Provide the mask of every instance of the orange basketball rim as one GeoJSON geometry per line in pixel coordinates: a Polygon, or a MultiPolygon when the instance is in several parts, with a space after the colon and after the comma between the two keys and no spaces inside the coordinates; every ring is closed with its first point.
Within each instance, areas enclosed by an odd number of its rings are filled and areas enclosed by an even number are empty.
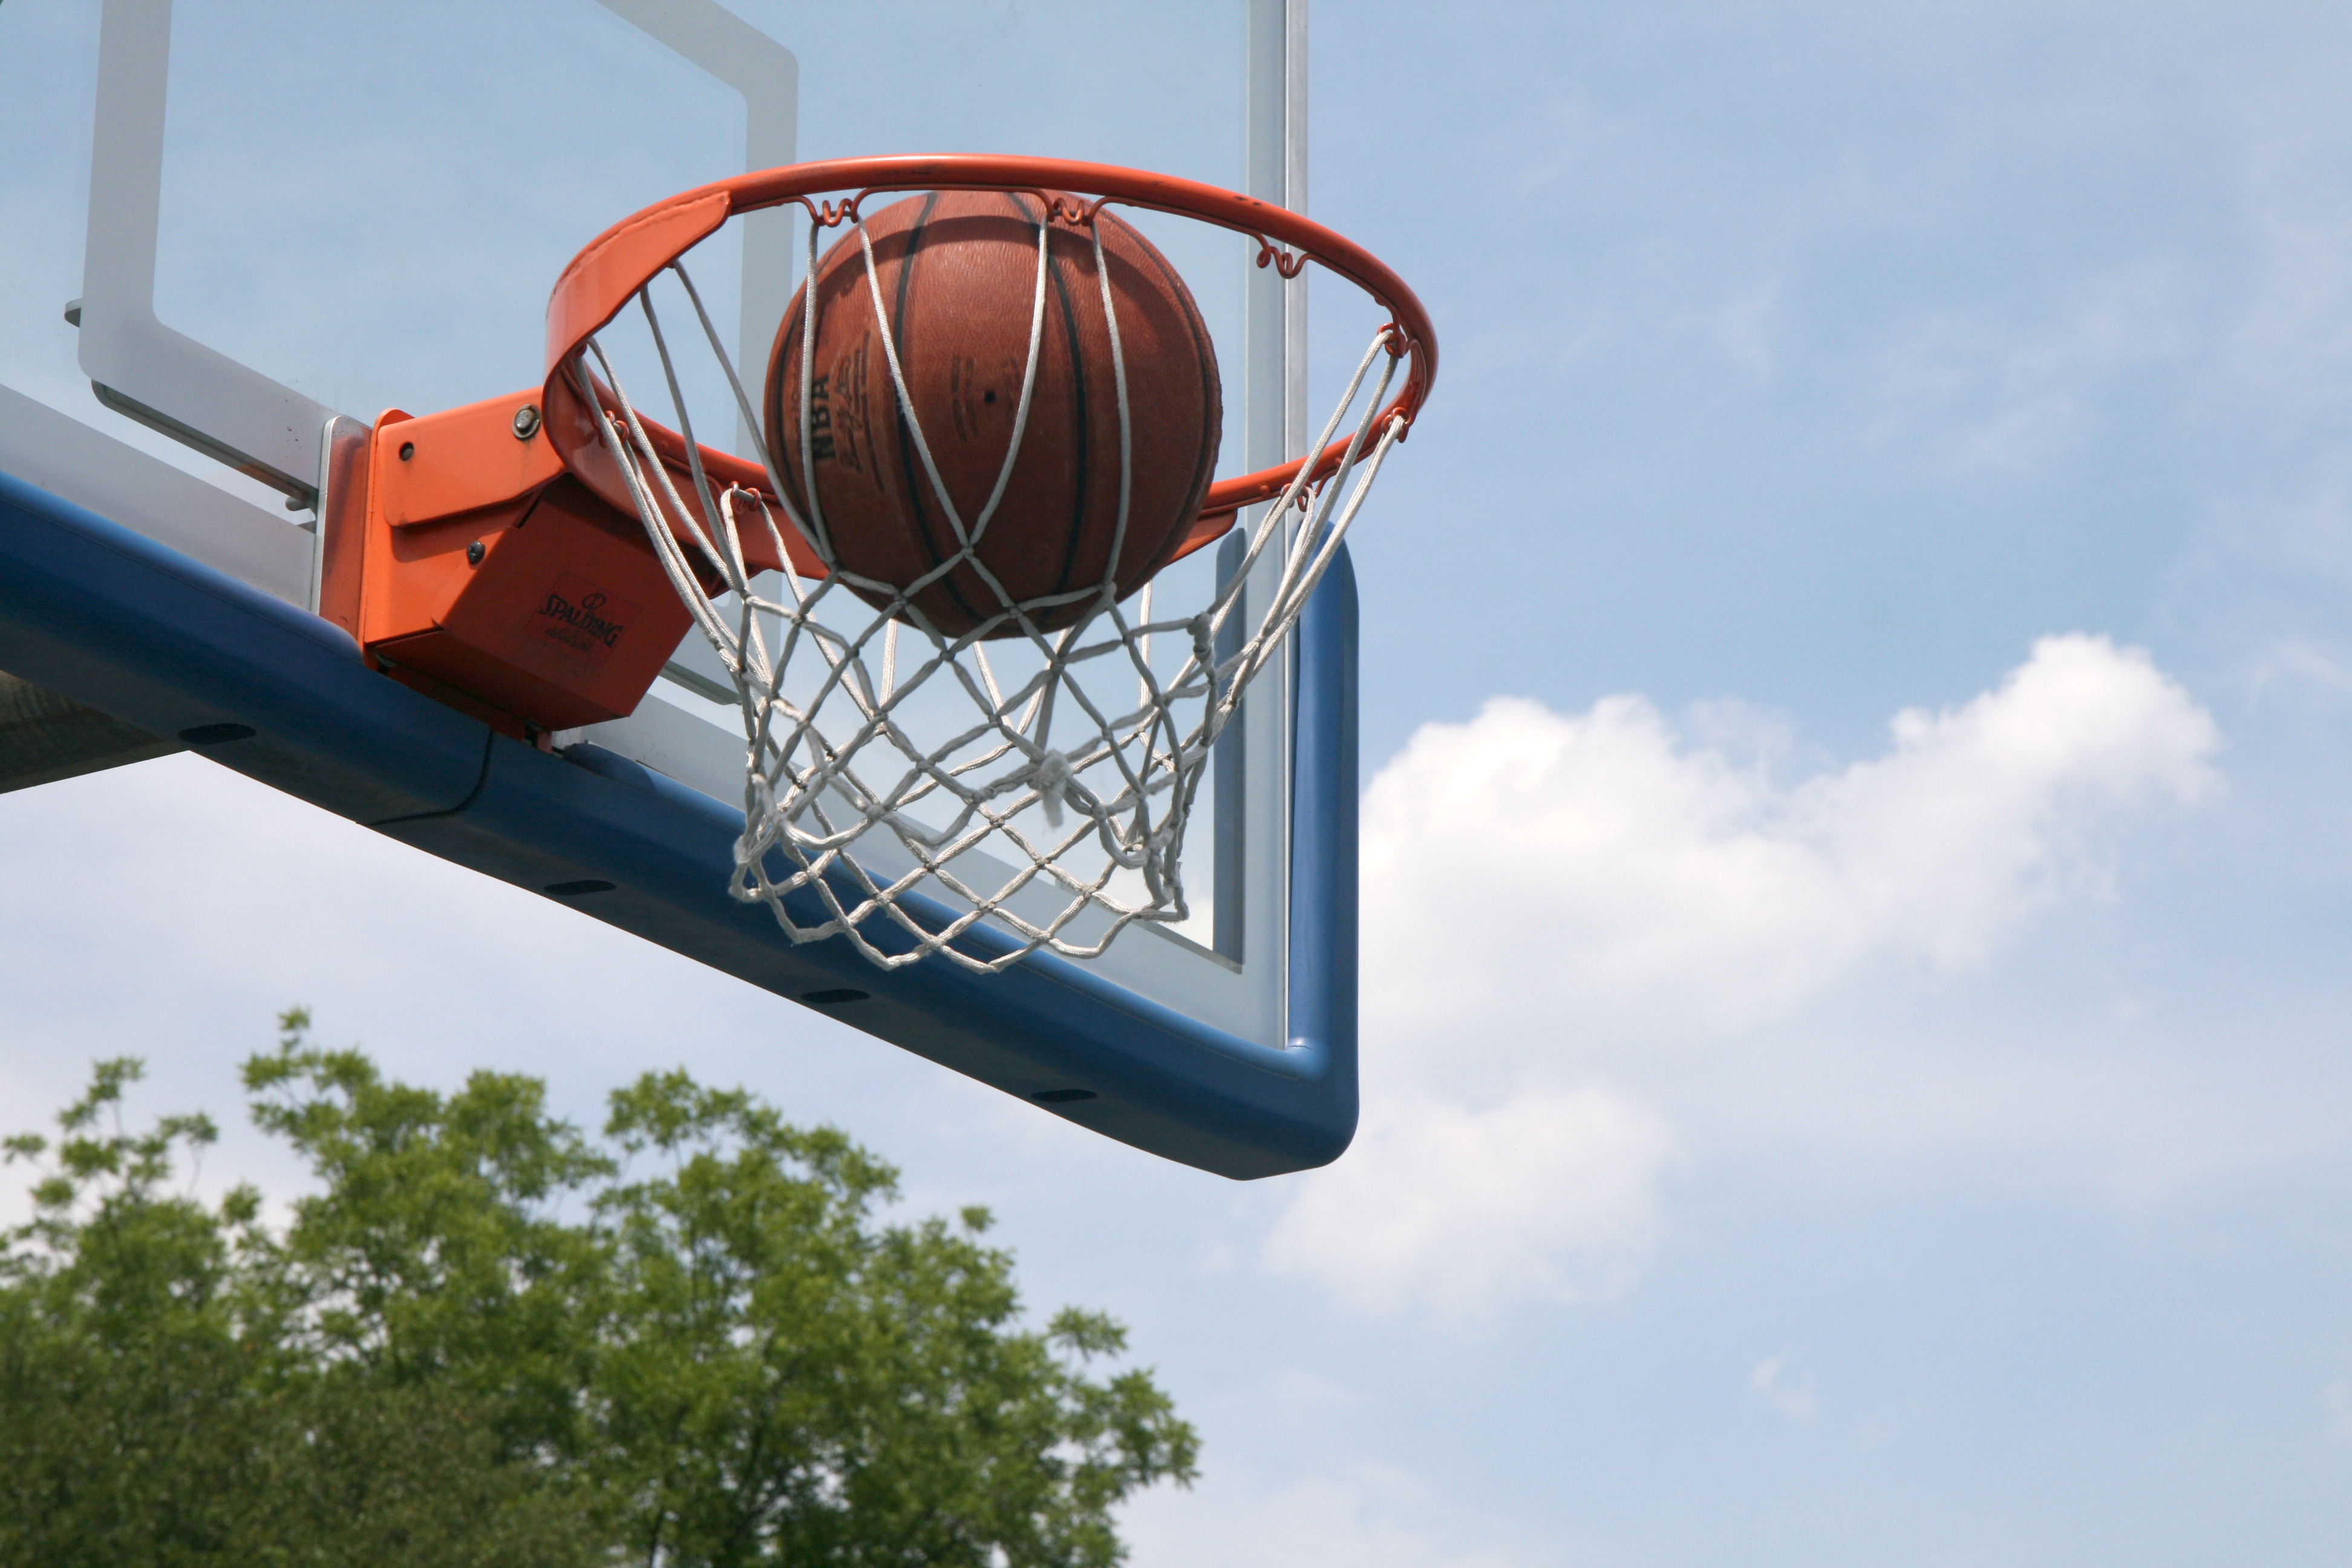
{"type": "MultiPolygon", "coordinates": [[[[598,420],[583,403],[569,367],[589,340],[664,270],[733,217],[795,202],[824,227],[856,222],[865,199],[877,194],[934,190],[1012,190],[1038,195],[1056,220],[1082,226],[1102,204],[1112,203],[1182,216],[1235,231],[1258,242],[1257,264],[1294,278],[1309,258],[1363,290],[1391,317],[1390,353],[1411,360],[1403,384],[1377,422],[1400,419],[1407,431],[1425,399],[1436,369],[1436,340],[1425,309],[1403,279],[1364,247],[1318,223],[1265,201],[1192,180],[1114,165],[1033,156],[942,154],[848,158],[792,165],[719,181],[667,198],[616,223],[582,250],[558,279],[549,304],[544,396],[551,439],[570,469],[617,508],[633,508],[632,491],[603,445],[598,420]],[[1094,197],[1074,211],[1055,198],[1073,192],[1094,197]],[[845,191],[856,193],[837,203],[815,198],[845,191]]],[[[1280,496],[1306,470],[1310,486],[1338,470],[1349,442],[1340,438],[1316,454],[1212,484],[1181,555],[1213,542],[1228,529],[1237,510],[1280,496]]],[[[763,494],[771,489],[760,466],[703,446],[699,457],[713,477],[763,494]]],[[[683,438],[647,421],[656,443],[683,466],[683,438]]],[[[795,568],[807,575],[823,568],[788,539],[795,568]]]]}

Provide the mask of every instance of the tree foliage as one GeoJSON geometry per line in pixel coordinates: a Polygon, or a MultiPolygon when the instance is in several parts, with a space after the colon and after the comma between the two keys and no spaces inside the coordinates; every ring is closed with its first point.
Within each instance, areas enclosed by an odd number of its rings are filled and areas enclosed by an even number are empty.
{"type": "Polygon", "coordinates": [[[59,1138],[10,1138],[5,1157],[36,1166],[32,1215],[0,1252],[0,1562],[580,1565],[584,1563],[1102,1566],[1122,1557],[1112,1510],[1138,1488],[1193,1476],[1195,1435],[1145,1372],[1095,1369],[1125,1350],[1120,1326],[1098,1314],[1066,1310],[1040,1330],[1025,1325],[1009,1253],[988,1244],[985,1210],[908,1225],[884,1223],[897,1173],[834,1129],[796,1129],[751,1095],[652,1073],[614,1094],[601,1139],[550,1116],[539,1080],[484,1072],[447,1096],[387,1080],[362,1051],[320,1049],[299,1009],[244,1072],[255,1122],[303,1156],[318,1183],[276,1226],[249,1186],[208,1206],[175,1185],[175,1168],[217,1136],[200,1115],[126,1132],[120,1112],[136,1062],[101,1062],[88,1093],[58,1116],[59,1138]]]}

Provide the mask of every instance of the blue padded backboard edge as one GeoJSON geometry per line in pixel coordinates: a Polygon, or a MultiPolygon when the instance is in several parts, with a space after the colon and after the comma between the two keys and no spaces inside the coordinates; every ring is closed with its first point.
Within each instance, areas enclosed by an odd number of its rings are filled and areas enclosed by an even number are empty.
{"type": "Polygon", "coordinates": [[[609,880],[613,889],[563,900],[575,909],[785,997],[856,989],[866,1000],[818,1008],[864,1031],[1020,1097],[1082,1089],[1095,1097],[1041,1105],[1051,1113],[1169,1159],[1242,1180],[1326,1163],[1345,1150],[1356,1124],[1356,599],[1343,553],[1300,623],[1290,925],[1290,1049],[1279,1051],[1222,1033],[1061,960],[1036,955],[993,977],[932,962],[885,974],[837,941],[794,947],[764,910],[736,903],[725,890],[739,812],[609,752],[559,759],[518,743],[367,668],[340,629],[90,512],[0,472],[0,667],[160,735],[234,722],[256,734],[204,748],[211,760],[420,848],[531,890],[609,880]]]}

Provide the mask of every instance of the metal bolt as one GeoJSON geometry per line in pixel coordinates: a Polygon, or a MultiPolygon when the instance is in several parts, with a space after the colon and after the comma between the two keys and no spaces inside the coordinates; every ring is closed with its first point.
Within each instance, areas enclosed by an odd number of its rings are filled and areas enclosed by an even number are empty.
{"type": "Polygon", "coordinates": [[[486,552],[484,543],[479,540],[475,540],[467,545],[466,552],[468,564],[478,565],[483,559],[486,552]]]}
{"type": "Polygon", "coordinates": [[[534,405],[526,405],[516,411],[512,422],[513,433],[518,439],[529,440],[539,431],[541,418],[539,408],[534,405]]]}
{"type": "Polygon", "coordinates": [[[402,461],[411,460],[415,452],[415,446],[413,442],[405,442],[400,447],[399,457],[402,461]]]}

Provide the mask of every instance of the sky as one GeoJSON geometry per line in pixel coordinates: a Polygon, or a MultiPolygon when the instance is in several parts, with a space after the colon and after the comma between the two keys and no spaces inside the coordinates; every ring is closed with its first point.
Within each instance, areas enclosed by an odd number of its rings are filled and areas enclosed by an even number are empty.
{"type": "MultiPolygon", "coordinates": [[[[2338,1563],[2352,1545],[2352,15],[2315,5],[1337,5],[1312,12],[1310,211],[1390,260],[1428,303],[1444,354],[1430,410],[1384,475],[1354,547],[1364,605],[1363,1127],[1329,1170],[1242,1185],[1152,1161],[528,895],[457,871],[186,756],[0,798],[0,1121],[29,1126],[71,1095],[93,1057],[147,1056],[146,1110],[236,1112],[236,1065],[294,1002],[411,1080],[449,1086],[480,1065],[541,1072],[573,1117],[641,1068],[679,1063],[849,1131],[905,1168],[908,1216],[988,1203],[1034,1305],[1108,1308],[1204,1435],[1203,1478],[1129,1508],[1139,1568],[1646,1568],[1672,1564],[2338,1563]]],[[[41,48],[85,49],[93,9],[12,0],[0,12],[0,78],[41,48]]],[[[0,327],[0,379],[103,421],[35,337],[0,327]]],[[[204,1175],[293,1191],[299,1173],[248,1133],[231,1131],[204,1175]]],[[[0,187],[20,233],[79,220],[78,190],[0,187]]],[[[1317,299],[1318,389],[1354,357],[1351,317],[1317,299]]],[[[41,133],[87,122],[65,72],[41,133]]],[[[0,289],[51,290],[20,251],[0,289]]],[[[783,37],[788,7],[744,7],[783,37]]]]}

